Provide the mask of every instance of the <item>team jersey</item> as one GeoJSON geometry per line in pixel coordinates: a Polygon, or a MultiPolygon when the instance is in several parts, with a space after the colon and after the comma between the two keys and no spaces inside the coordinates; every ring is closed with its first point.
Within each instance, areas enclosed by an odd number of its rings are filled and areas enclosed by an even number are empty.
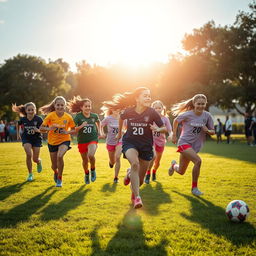
{"type": "Polygon", "coordinates": [[[82,112],[80,112],[75,116],[74,120],[77,126],[80,126],[83,122],[87,122],[87,125],[80,129],[77,136],[77,140],[79,144],[86,143],[88,143],[92,141],[98,141],[98,129],[96,123],[97,121],[98,123],[99,119],[98,115],[94,113],[90,113],[90,115],[88,118],[84,116],[82,112]]]}
{"type": "Polygon", "coordinates": [[[34,128],[39,128],[43,122],[42,118],[37,115],[35,115],[32,120],[30,120],[25,116],[26,117],[21,117],[17,124],[21,125],[23,127],[23,131],[21,137],[22,139],[31,140],[42,140],[42,134],[38,132],[35,132],[34,128]]]}
{"type": "Polygon", "coordinates": [[[58,116],[55,111],[53,111],[48,114],[44,120],[43,123],[44,126],[52,127],[52,126],[56,127],[55,129],[48,132],[48,143],[51,145],[58,145],[66,141],[71,141],[71,137],[70,134],[65,134],[59,133],[64,130],[69,131],[70,129],[75,127],[75,124],[71,115],[70,115],[65,112],[64,113],[61,117],[58,116]]]}
{"type": "Polygon", "coordinates": [[[117,119],[112,116],[106,116],[101,122],[102,127],[107,126],[107,136],[106,143],[110,145],[116,145],[118,142],[116,138],[116,136],[118,133],[119,127],[119,123],[118,119],[117,119]]]}
{"type": "MultiPolygon", "coordinates": [[[[166,141],[166,133],[162,133],[154,131],[153,132],[153,138],[154,144],[155,144],[160,147],[163,147],[165,145],[166,141]]],[[[172,130],[172,129],[169,118],[165,116],[161,116],[161,120],[162,120],[164,125],[167,129],[167,133],[169,134],[172,130]]]]}
{"type": "Polygon", "coordinates": [[[135,146],[137,146],[143,151],[145,151],[152,150],[153,142],[153,136],[152,131],[150,128],[150,123],[152,126],[154,122],[158,127],[164,126],[163,125],[163,121],[162,121],[160,116],[154,109],[149,107],[145,111],[140,114],[135,111],[135,107],[131,108],[129,108],[124,111],[119,117],[123,120],[127,119],[127,129],[124,135],[123,134],[123,138],[122,142],[125,143],[129,143],[135,146]]]}
{"type": "Polygon", "coordinates": [[[178,141],[178,146],[182,145],[187,144],[191,145],[193,149],[197,152],[199,152],[204,142],[206,137],[206,133],[202,130],[202,127],[205,126],[209,129],[212,130],[214,129],[214,124],[213,119],[210,113],[206,111],[205,111],[199,116],[195,114],[193,110],[182,113],[175,119],[179,122],[177,123],[182,123],[182,129],[180,137],[178,141]]]}

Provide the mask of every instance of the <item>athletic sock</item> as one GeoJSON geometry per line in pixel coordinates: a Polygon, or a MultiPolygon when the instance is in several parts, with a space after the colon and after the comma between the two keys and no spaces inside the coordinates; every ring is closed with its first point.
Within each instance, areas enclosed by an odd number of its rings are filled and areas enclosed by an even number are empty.
{"type": "Polygon", "coordinates": [[[91,171],[94,171],[95,169],[95,167],[91,168],[91,171]]]}
{"type": "Polygon", "coordinates": [[[156,170],[154,168],[153,171],[154,175],[156,172],[156,170]]]}
{"type": "Polygon", "coordinates": [[[197,182],[192,182],[192,189],[196,187],[197,187],[197,182]]]}
{"type": "Polygon", "coordinates": [[[58,179],[61,180],[62,180],[62,176],[58,176],[58,179]]]}
{"type": "Polygon", "coordinates": [[[84,172],[87,176],[89,174],[89,170],[84,170],[84,172]]]}
{"type": "Polygon", "coordinates": [[[150,175],[150,170],[149,170],[145,173],[148,175],[150,175]]]}

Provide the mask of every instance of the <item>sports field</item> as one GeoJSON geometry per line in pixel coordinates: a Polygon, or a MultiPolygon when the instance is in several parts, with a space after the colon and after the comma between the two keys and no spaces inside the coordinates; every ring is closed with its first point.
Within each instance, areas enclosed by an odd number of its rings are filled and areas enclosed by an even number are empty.
{"type": "Polygon", "coordinates": [[[200,155],[203,161],[199,185],[205,195],[200,198],[193,196],[190,191],[191,179],[191,165],[184,176],[174,174],[171,178],[166,174],[171,160],[178,157],[175,147],[171,146],[166,147],[160,167],[157,174],[157,181],[141,187],[141,195],[145,207],[138,210],[133,209],[130,202],[130,189],[121,183],[129,163],[123,158],[119,184],[113,184],[113,169],[108,168],[108,158],[104,143],[100,143],[96,154],[97,164],[97,181],[85,186],[80,156],[75,144],[65,157],[65,165],[62,188],[55,188],[53,180],[48,150],[45,144],[41,151],[41,155],[43,162],[43,172],[39,174],[34,172],[34,182],[25,182],[27,174],[25,163],[25,154],[20,143],[0,143],[0,224],[1,228],[0,237],[0,255],[121,255],[158,256],[169,255],[256,255],[256,147],[249,147],[242,141],[238,140],[233,144],[228,145],[224,143],[219,145],[214,141],[208,141],[200,155]],[[244,200],[250,207],[250,217],[245,223],[237,224],[229,222],[225,215],[226,204],[235,199],[244,200]]]}

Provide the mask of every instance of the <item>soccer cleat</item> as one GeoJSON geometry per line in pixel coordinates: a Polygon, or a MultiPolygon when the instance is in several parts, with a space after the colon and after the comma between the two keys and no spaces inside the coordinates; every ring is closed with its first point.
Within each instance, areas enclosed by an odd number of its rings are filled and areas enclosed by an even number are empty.
{"type": "Polygon", "coordinates": [[[131,168],[128,168],[127,171],[127,173],[125,177],[124,178],[124,185],[127,186],[130,182],[130,177],[129,177],[131,170],[131,168]]]}
{"type": "Polygon", "coordinates": [[[134,200],[134,208],[137,209],[142,207],[143,206],[142,201],[140,196],[137,196],[134,200]]]}
{"type": "Polygon", "coordinates": [[[57,180],[56,187],[62,187],[62,180],[58,179],[57,180]]]}
{"type": "Polygon", "coordinates": [[[146,184],[149,184],[150,182],[150,174],[146,174],[145,181],[146,184]]]}
{"type": "Polygon", "coordinates": [[[91,180],[93,183],[96,179],[96,170],[91,170],[91,180]]]}
{"type": "Polygon", "coordinates": [[[191,188],[193,189],[191,190],[193,195],[198,196],[204,195],[203,194],[197,187],[193,187],[195,188],[191,188]]]}
{"type": "Polygon", "coordinates": [[[31,173],[30,172],[27,178],[27,181],[33,181],[33,174],[31,173]]]}
{"type": "Polygon", "coordinates": [[[57,183],[58,175],[59,174],[54,172],[54,177],[53,175],[54,179],[54,182],[57,183]]]}
{"type": "Polygon", "coordinates": [[[37,163],[37,171],[39,174],[42,170],[42,160],[39,160],[39,163],[37,163]]]}
{"type": "Polygon", "coordinates": [[[114,183],[118,183],[119,180],[116,176],[113,181],[114,183]]]}
{"type": "Polygon", "coordinates": [[[152,173],[152,181],[156,181],[156,173],[152,173]]]}
{"type": "Polygon", "coordinates": [[[113,168],[114,165],[109,162],[109,167],[112,168],[113,168]]]}
{"type": "Polygon", "coordinates": [[[169,176],[172,176],[174,172],[174,165],[178,163],[174,160],[172,160],[171,165],[168,171],[169,176]]]}
{"type": "Polygon", "coordinates": [[[89,173],[87,174],[85,174],[84,180],[86,184],[90,184],[90,182],[89,173]]]}

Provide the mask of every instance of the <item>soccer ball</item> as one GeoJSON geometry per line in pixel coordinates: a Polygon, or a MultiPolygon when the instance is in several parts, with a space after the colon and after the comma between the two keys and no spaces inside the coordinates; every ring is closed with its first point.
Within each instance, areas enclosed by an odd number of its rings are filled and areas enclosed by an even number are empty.
{"type": "Polygon", "coordinates": [[[242,222],[248,217],[249,213],[249,208],[245,202],[241,200],[233,200],[227,205],[226,210],[226,214],[229,220],[233,221],[234,222],[242,222]]]}

